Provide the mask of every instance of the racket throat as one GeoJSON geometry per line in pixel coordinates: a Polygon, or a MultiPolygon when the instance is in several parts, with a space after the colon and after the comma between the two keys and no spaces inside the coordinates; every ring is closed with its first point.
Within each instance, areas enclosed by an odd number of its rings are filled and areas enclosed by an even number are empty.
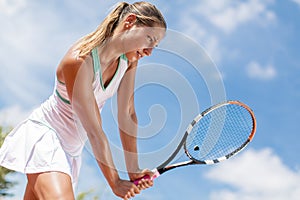
{"type": "Polygon", "coordinates": [[[170,165],[162,168],[158,168],[157,171],[161,174],[165,173],[167,171],[174,169],[178,167],[186,166],[190,165],[199,164],[199,163],[192,160],[187,161],[183,162],[182,162],[170,165]]]}

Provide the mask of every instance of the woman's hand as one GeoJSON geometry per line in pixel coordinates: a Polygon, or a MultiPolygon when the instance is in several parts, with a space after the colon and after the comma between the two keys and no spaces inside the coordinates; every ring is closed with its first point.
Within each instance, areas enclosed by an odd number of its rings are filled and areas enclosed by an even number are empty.
{"type": "Polygon", "coordinates": [[[145,170],[137,170],[137,172],[133,173],[129,173],[129,177],[132,182],[136,181],[134,180],[139,180],[138,183],[137,187],[141,190],[143,190],[153,186],[153,182],[152,178],[154,174],[151,170],[147,169],[143,169],[145,170]],[[150,178],[146,178],[144,179],[145,176],[151,177],[150,178]]]}
{"type": "Polygon", "coordinates": [[[128,200],[136,195],[140,193],[140,189],[133,183],[129,181],[120,179],[118,179],[115,183],[112,189],[115,195],[116,195],[124,200],[128,200]]]}

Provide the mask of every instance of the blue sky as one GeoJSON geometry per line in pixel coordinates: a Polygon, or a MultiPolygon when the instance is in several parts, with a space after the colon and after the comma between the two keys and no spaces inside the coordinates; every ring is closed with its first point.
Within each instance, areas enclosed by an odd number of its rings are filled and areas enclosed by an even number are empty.
{"type": "MultiPolygon", "coordinates": [[[[185,1],[179,0],[170,2],[159,0],[151,1],[162,11],[166,18],[169,30],[166,39],[150,58],[145,58],[140,64],[137,77],[136,104],[138,117],[141,124],[139,130],[139,147],[142,154],[142,166],[152,168],[164,159],[164,154],[168,154],[195,113],[202,111],[214,102],[223,98],[241,100],[253,109],[257,118],[257,133],[252,143],[240,154],[232,159],[214,166],[200,166],[175,170],[157,179],[154,187],[144,192],[134,199],[184,199],[235,200],[298,199],[300,194],[299,133],[300,72],[299,41],[300,27],[298,20],[300,16],[300,0],[277,1],[273,0],[220,1],[198,0],[185,1]],[[212,71],[206,71],[203,67],[204,59],[212,71]],[[168,43],[172,37],[176,37],[172,43],[168,43]]],[[[0,0],[0,86],[0,124],[6,126],[15,125],[23,119],[52,93],[53,89],[55,68],[70,45],[80,37],[94,30],[110,9],[118,1],[92,1],[56,0],[43,2],[35,0],[0,0]]],[[[94,161],[87,145],[84,155],[84,159],[78,192],[93,189],[93,195],[97,195],[102,199],[115,199],[94,161]]],[[[115,106],[113,98],[103,110],[105,129],[110,139],[116,160],[116,164],[124,178],[122,159],[120,155],[118,135],[115,119],[115,106]]],[[[10,178],[19,180],[19,185],[12,191],[16,194],[15,199],[19,199],[24,190],[25,178],[21,173],[10,178]]]]}

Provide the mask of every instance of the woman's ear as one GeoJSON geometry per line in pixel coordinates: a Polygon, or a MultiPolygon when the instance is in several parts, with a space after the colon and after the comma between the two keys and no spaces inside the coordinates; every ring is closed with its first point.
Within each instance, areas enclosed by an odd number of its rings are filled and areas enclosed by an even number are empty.
{"type": "Polygon", "coordinates": [[[124,29],[127,30],[131,28],[135,23],[137,19],[136,15],[134,14],[129,14],[126,18],[124,22],[124,29]]]}

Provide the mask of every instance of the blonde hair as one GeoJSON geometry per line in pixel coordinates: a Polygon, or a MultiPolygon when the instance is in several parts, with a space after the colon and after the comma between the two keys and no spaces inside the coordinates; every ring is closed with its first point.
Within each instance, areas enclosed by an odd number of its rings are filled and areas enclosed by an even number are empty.
{"type": "Polygon", "coordinates": [[[104,43],[107,38],[111,37],[115,29],[118,25],[120,21],[122,21],[125,16],[129,14],[136,14],[136,24],[139,25],[150,27],[158,26],[166,29],[167,27],[166,23],[163,16],[159,10],[153,5],[147,2],[141,2],[136,2],[132,4],[129,4],[125,2],[121,2],[114,8],[97,28],[95,31],[83,37],[78,43],[77,48],[80,51],[79,56],[85,56],[89,54],[95,47],[104,43]]]}

